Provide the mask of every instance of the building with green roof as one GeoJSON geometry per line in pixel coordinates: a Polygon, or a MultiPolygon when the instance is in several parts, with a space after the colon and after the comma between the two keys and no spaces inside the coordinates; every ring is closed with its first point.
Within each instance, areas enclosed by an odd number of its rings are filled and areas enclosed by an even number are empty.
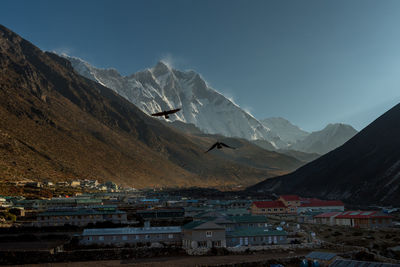
{"type": "Polygon", "coordinates": [[[79,209],[58,210],[42,212],[37,215],[37,220],[32,224],[39,227],[48,226],[63,226],[67,224],[72,225],[81,226],[85,226],[89,224],[89,223],[110,222],[117,224],[123,224],[127,223],[127,216],[126,212],[115,209],[99,209],[77,208],[79,209]]]}
{"type": "MultiPolygon", "coordinates": [[[[267,220],[268,222],[267,216],[255,215],[232,216],[223,216],[219,215],[221,216],[209,217],[204,217],[199,220],[204,220],[211,221],[217,224],[225,227],[226,231],[231,231],[236,229],[245,228],[260,228],[264,229],[268,227],[267,220]]],[[[208,213],[210,214],[205,214],[208,215],[213,215],[213,213],[208,213]]],[[[217,212],[216,215],[218,215],[217,212]]]]}
{"type": "Polygon", "coordinates": [[[244,228],[240,229],[237,229],[233,231],[226,232],[226,241],[227,247],[246,246],[257,246],[277,244],[287,244],[287,232],[282,230],[275,230],[259,228],[244,228]]]}
{"type": "Polygon", "coordinates": [[[198,221],[193,221],[183,226],[183,232],[182,241],[183,247],[187,249],[199,248],[226,247],[225,231],[225,227],[219,225],[211,221],[207,221],[197,220],[198,221]]]}

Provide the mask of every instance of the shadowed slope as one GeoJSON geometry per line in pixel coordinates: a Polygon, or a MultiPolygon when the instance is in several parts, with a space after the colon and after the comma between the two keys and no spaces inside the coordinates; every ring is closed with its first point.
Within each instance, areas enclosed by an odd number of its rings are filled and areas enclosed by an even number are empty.
{"type": "Polygon", "coordinates": [[[353,203],[366,204],[382,203],[396,205],[400,204],[400,103],[373,122],[343,145],[327,154],[287,175],[267,180],[248,189],[250,191],[260,191],[280,193],[294,193],[306,196],[313,196],[325,198],[340,199],[353,203]]]}

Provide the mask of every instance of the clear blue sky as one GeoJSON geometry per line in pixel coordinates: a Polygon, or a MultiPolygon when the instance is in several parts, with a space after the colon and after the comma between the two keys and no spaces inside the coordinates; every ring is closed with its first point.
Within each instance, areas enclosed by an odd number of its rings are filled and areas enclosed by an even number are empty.
{"type": "Polygon", "coordinates": [[[276,116],[284,117],[306,130],[317,130],[332,122],[344,122],[361,129],[400,100],[400,0],[335,0],[293,1],[279,0],[268,1],[198,0],[89,1],[33,1],[1,1],[1,12],[0,23],[14,31],[44,50],[53,50],[81,58],[100,68],[114,67],[125,75],[154,65],[159,59],[169,59],[176,68],[197,70],[212,87],[234,99],[236,103],[248,110],[257,118],[276,116]]]}

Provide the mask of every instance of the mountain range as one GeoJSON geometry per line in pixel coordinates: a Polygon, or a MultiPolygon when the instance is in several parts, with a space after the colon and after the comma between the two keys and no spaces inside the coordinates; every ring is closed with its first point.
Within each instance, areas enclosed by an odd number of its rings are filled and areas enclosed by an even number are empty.
{"type": "Polygon", "coordinates": [[[399,136],[400,132],[400,104],[398,104],[370,124],[340,147],[303,166],[294,172],[284,176],[266,180],[249,188],[249,192],[272,192],[278,194],[297,194],[305,196],[345,200],[348,203],[364,205],[372,204],[398,205],[400,201],[400,154],[399,150],[400,144],[399,136]]]}
{"type": "Polygon", "coordinates": [[[258,120],[227,98],[212,88],[210,88],[202,77],[194,71],[182,71],[172,68],[167,64],[161,61],[155,66],[128,76],[121,76],[116,69],[100,69],[79,58],[61,55],[69,60],[76,71],[80,74],[113,90],[137,106],[145,113],[150,114],[178,107],[182,107],[182,111],[170,117],[169,121],[178,121],[195,125],[202,133],[217,134],[229,137],[238,137],[247,139],[269,150],[295,150],[307,153],[323,154],[342,144],[354,135],[348,129],[353,127],[348,125],[338,124],[334,127],[328,126],[319,132],[309,133],[292,124],[284,118],[269,118],[262,120],[258,120]]]}
{"type": "MultiPolygon", "coordinates": [[[[54,181],[84,178],[97,179],[101,181],[109,180],[138,188],[158,186],[179,186],[225,187],[252,184],[266,178],[284,174],[296,169],[304,163],[293,157],[263,149],[244,139],[230,138],[212,135],[195,135],[178,130],[161,120],[153,118],[144,113],[133,104],[112,90],[75,72],[69,61],[53,53],[42,51],[26,40],[4,27],[0,26],[0,173],[2,180],[13,180],[23,178],[54,181]],[[204,153],[217,138],[237,148],[233,151],[213,151],[204,153]]],[[[145,71],[134,77],[145,76],[148,82],[144,83],[149,89],[154,80],[152,74],[161,77],[161,71],[169,71],[165,65],[160,64],[151,71],[145,71]]],[[[204,86],[198,76],[188,73],[185,82],[204,86]]],[[[174,80],[158,78],[157,82],[174,83],[174,80]]],[[[175,71],[172,75],[187,75],[175,71]]],[[[226,102],[222,105],[235,105],[226,102]]],[[[191,87],[195,91],[198,85],[191,87]]],[[[179,105],[178,101],[170,105],[179,105]]]]}
{"type": "Polygon", "coordinates": [[[103,85],[113,90],[137,106],[145,113],[150,114],[179,107],[182,108],[182,112],[170,117],[171,121],[177,120],[183,122],[193,124],[203,132],[210,134],[219,134],[229,137],[238,137],[253,140],[257,139],[266,140],[275,148],[285,146],[285,142],[282,141],[277,134],[273,132],[248,113],[243,110],[237,105],[215,90],[209,87],[203,78],[197,73],[193,71],[180,71],[172,68],[162,61],[158,62],[155,66],[133,74],[129,76],[122,76],[114,69],[103,69],[97,68],[78,58],[70,57],[64,55],[71,63],[74,68],[78,73],[103,85]]]}
{"type": "MultiPolygon", "coordinates": [[[[260,121],[272,131],[278,134],[281,139],[287,143],[287,146],[277,151],[283,152],[287,150],[322,155],[327,153],[342,145],[356,134],[358,132],[352,126],[340,123],[329,124],[322,130],[309,133],[292,124],[287,120],[283,118],[268,118],[260,121]]],[[[263,144],[267,150],[267,144],[263,144]]]]}

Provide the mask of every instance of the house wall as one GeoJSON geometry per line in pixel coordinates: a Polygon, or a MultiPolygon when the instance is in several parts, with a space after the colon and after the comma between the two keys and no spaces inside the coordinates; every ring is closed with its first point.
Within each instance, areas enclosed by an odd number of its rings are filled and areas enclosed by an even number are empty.
{"type": "Polygon", "coordinates": [[[84,236],[80,242],[82,244],[87,245],[92,244],[107,245],[105,244],[112,245],[122,245],[127,243],[132,244],[142,243],[144,244],[149,242],[154,243],[158,242],[159,243],[164,242],[162,243],[170,244],[181,245],[182,237],[181,233],[149,233],[147,234],[130,234],[122,235],[124,234],[104,235],[92,235],[84,236]]]}
{"type": "Polygon", "coordinates": [[[183,241],[182,241],[185,248],[195,248],[201,246],[211,247],[215,246],[226,247],[225,229],[211,230],[186,230],[186,228],[183,232],[183,241]],[[207,236],[207,232],[211,232],[211,236],[209,237],[207,236]],[[216,242],[220,242],[220,245],[215,245],[214,243],[216,242]],[[203,245],[199,244],[199,242],[203,244],[203,245]]]}
{"type": "Polygon", "coordinates": [[[308,207],[304,206],[306,207],[297,207],[297,211],[298,213],[305,212],[309,211],[310,209],[314,211],[328,212],[331,211],[344,211],[344,206],[316,206],[308,207]]]}
{"type": "Polygon", "coordinates": [[[290,206],[299,207],[300,205],[300,201],[298,200],[293,200],[287,201],[281,197],[278,199],[283,202],[286,206],[290,206]]]}
{"type": "Polygon", "coordinates": [[[62,226],[66,224],[74,225],[79,226],[84,226],[90,223],[94,223],[108,221],[118,224],[127,222],[127,216],[125,212],[120,214],[109,214],[103,215],[99,214],[93,215],[75,215],[67,216],[69,215],[51,216],[38,216],[37,221],[33,224],[38,227],[47,226],[62,226]]]}
{"type": "Polygon", "coordinates": [[[234,237],[230,237],[228,236],[226,240],[227,246],[228,247],[234,247],[239,245],[244,246],[259,246],[273,244],[287,244],[287,237],[285,236],[252,236],[234,237]]]}
{"type": "Polygon", "coordinates": [[[259,208],[254,204],[252,204],[251,209],[251,214],[256,215],[260,215],[277,214],[285,214],[289,212],[287,208],[285,207],[260,208],[259,208]]]}
{"type": "Polygon", "coordinates": [[[235,223],[234,228],[266,228],[268,227],[267,222],[263,223],[256,223],[250,222],[252,223],[246,222],[242,222],[244,223],[235,223]]]}
{"type": "Polygon", "coordinates": [[[371,217],[373,218],[353,218],[355,219],[349,218],[335,218],[335,223],[338,225],[355,227],[366,228],[375,228],[390,227],[392,224],[392,219],[390,218],[375,218],[371,217]]]}

